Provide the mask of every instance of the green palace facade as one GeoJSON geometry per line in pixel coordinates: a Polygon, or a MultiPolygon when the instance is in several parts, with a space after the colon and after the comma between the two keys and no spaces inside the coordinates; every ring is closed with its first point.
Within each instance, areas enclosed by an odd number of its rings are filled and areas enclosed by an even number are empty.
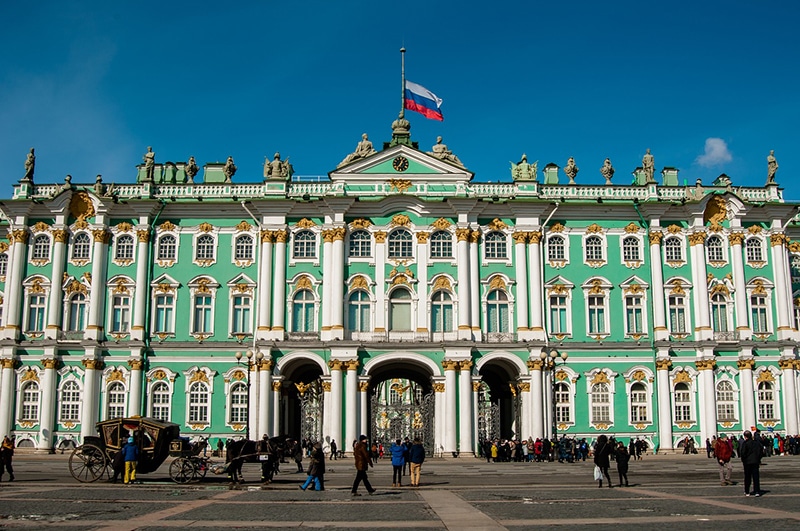
{"type": "Polygon", "coordinates": [[[688,436],[700,444],[714,434],[751,428],[798,434],[798,322],[800,315],[800,230],[797,226],[797,203],[786,202],[773,174],[763,188],[738,187],[724,174],[712,183],[678,186],[678,169],[635,168],[633,185],[616,185],[606,168],[607,185],[581,185],[576,166],[514,164],[506,182],[481,183],[440,140],[430,152],[419,149],[402,114],[392,125],[392,139],[376,151],[366,137],[323,181],[298,180],[278,153],[251,182],[238,182],[234,164],[158,163],[150,152],[130,184],[35,183],[32,170],[13,187],[13,197],[0,202],[6,243],[0,243],[0,434],[14,435],[19,446],[46,451],[79,443],[104,418],[139,415],[177,422],[189,437],[232,438],[282,434],[332,441],[345,449],[361,432],[380,439],[419,435],[432,454],[473,454],[484,437],[609,436],[642,438],[661,450],[676,450],[688,436]]]}

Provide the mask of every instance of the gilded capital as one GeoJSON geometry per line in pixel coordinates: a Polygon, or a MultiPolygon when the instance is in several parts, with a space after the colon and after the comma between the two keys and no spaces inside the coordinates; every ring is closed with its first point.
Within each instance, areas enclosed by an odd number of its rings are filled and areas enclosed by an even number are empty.
{"type": "Polygon", "coordinates": [[[322,387],[324,392],[330,392],[332,387],[332,385],[330,381],[323,381],[322,383],[322,387]]]}
{"type": "Polygon", "coordinates": [[[657,231],[653,231],[655,232],[650,232],[648,236],[649,238],[650,245],[660,245],[662,241],[663,237],[663,232],[657,231]]]}
{"type": "Polygon", "coordinates": [[[481,387],[481,382],[472,382],[472,388],[473,392],[479,392],[481,387]]]}
{"type": "Polygon", "coordinates": [[[111,233],[104,228],[100,229],[96,229],[92,231],[94,242],[106,244],[110,241],[111,233]]]}
{"type": "Polygon", "coordinates": [[[469,228],[458,228],[455,230],[456,236],[458,241],[467,241],[469,240],[470,232],[471,232],[469,228]]]}
{"type": "Polygon", "coordinates": [[[659,370],[663,370],[667,371],[671,369],[672,363],[671,359],[667,358],[659,358],[661,359],[656,359],[656,369],[659,370]]]}
{"type": "Polygon", "coordinates": [[[526,244],[528,240],[529,236],[528,232],[517,231],[512,234],[512,238],[513,238],[516,244],[526,244]]]}
{"type": "Polygon", "coordinates": [[[481,234],[481,230],[472,230],[469,234],[469,242],[472,243],[479,243],[481,234]]]}
{"type": "Polygon", "coordinates": [[[51,234],[53,235],[53,239],[55,243],[66,243],[67,239],[67,232],[62,229],[51,229],[51,234]]]}
{"type": "Polygon", "coordinates": [[[778,361],[778,365],[781,370],[794,370],[796,365],[796,360],[792,359],[781,359],[778,361]]]}
{"type": "Polygon", "coordinates": [[[530,383],[528,382],[522,382],[518,384],[519,390],[519,391],[524,392],[530,392],[530,383]]]}
{"type": "Polygon", "coordinates": [[[744,234],[741,232],[733,232],[728,235],[729,242],[731,246],[739,245],[740,246],[742,245],[744,238],[744,234]]]}
{"type": "Polygon", "coordinates": [[[326,243],[332,243],[333,241],[334,235],[332,230],[323,230],[321,234],[322,234],[323,242],[326,243]]]}
{"type": "Polygon", "coordinates": [[[338,227],[330,230],[332,239],[334,241],[344,241],[346,234],[346,228],[342,227],[338,227]]]}
{"type": "Polygon", "coordinates": [[[267,230],[261,230],[260,233],[261,243],[273,243],[275,238],[274,237],[273,231],[267,230]]]}
{"type": "Polygon", "coordinates": [[[373,235],[376,243],[385,243],[386,238],[387,234],[385,231],[377,231],[373,233],[373,235]]]}
{"type": "Polygon", "coordinates": [[[716,365],[716,361],[713,359],[708,359],[704,360],[696,360],[695,364],[698,371],[713,370],[716,365]]]}
{"type": "Polygon", "coordinates": [[[273,381],[272,384],[272,390],[275,392],[280,391],[282,387],[282,382],[280,381],[273,381]]]}
{"type": "Polygon", "coordinates": [[[527,361],[527,366],[529,370],[534,371],[541,371],[543,367],[543,361],[539,359],[532,359],[527,361]]]}
{"type": "Polygon", "coordinates": [[[280,230],[274,231],[273,230],[273,235],[276,243],[286,243],[288,239],[288,234],[287,230],[283,229],[280,230]]]}
{"type": "Polygon", "coordinates": [[[445,371],[453,371],[457,370],[459,366],[459,362],[454,360],[443,360],[442,362],[442,366],[445,371]]]}
{"type": "Polygon", "coordinates": [[[12,230],[10,242],[13,243],[21,243],[26,244],[28,240],[29,234],[26,230],[22,229],[12,230]]]}
{"type": "Polygon", "coordinates": [[[343,361],[337,359],[333,359],[328,362],[328,364],[329,368],[333,371],[341,371],[343,367],[344,363],[343,361]]]}
{"type": "Polygon", "coordinates": [[[415,235],[417,236],[418,243],[422,244],[427,243],[430,235],[430,234],[431,233],[422,231],[423,232],[419,232],[415,235]]]}
{"type": "Polygon", "coordinates": [[[469,370],[473,367],[473,362],[470,360],[463,360],[459,362],[459,366],[461,370],[469,370]]]}
{"type": "Polygon", "coordinates": [[[140,359],[128,359],[127,363],[131,370],[136,371],[141,371],[144,365],[144,362],[140,359]]]}
{"type": "Polygon", "coordinates": [[[691,246],[700,245],[704,245],[706,238],[706,232],[699,231],[690,234],[688,238],[691,246]]]}
{"type": "Polygon", "coordinates": [[[262,359],[258,364],[259,371],[260,370],[267,371],[271,371],[274,365],[274,361],[271,359],[262,359]]]}
{"type": "Polygon", "coordinates": [[[0,366],[4,369],[12,369],[14,368],[16,364],[16,360],[12,358],[5,358],[1,360],[0,361],[0,366]]]}
{"type": "Polygon", "coordinates": [[[48,358],[40,360],[44,369],[53,369],[57,368],[58,364],[58,360],[54,358],[48,358]]]}
{"type": "Polygon", "coordinates": [[[445,384],[443,383],[435,383],[432,385],[434,392],[439,393],[443,393],[445,390],[445,384]]]}
{"type": "Polygon", "coordinates": [[[533,244],[539,244],[541,240],[542,236],[542,235],[541,231],[533,231],[528,233],[530,243],[533,244]]]}
{"type": "Polygon", "coordinates": [[[146,229],[137,230],[136,235],[137,233],[137,238],[139,243],[149,243],[150,239],[150,228],[146,229]]]}
{"type": "Polygon", "coordinates": [[[359,364],[359,360],[355,359],[357,360],[348,360],[344,362],[347,371],[354,371],[358,370],[359,364]]]}
{"type": "Polygon", "coordinates": [[[104,366],[103,361],[95,359],[84,359],[80,361],[86,369],[95,370],[101,370],[104,366]]]}
{"type": "Polygon", "coordinates": [[[785,241],[788,239],[786,235],[782,233],[778,233],[770,235],[770,243],[772,247],[784,245],[785,241]]]}
{"type": "Polygon", "coordinates": [[[746,359],[741,359],[737,360],[737,367],[740,371],[743,370],[750,370],[752,371],[755,367],[755,360],[752,358],[748,358],[746,359]]]}
{"type": "Polygon", "coordinates": [[[367,392],[369,388],[369,382],[367,381],[363,381],[358,383],[358,388],[360,392],[367,392]]]}

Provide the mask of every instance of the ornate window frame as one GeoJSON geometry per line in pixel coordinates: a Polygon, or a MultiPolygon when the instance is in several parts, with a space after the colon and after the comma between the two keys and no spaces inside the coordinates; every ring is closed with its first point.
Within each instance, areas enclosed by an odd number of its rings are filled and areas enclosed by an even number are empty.
{"type": "Polygon", "coordinates": [[[180,256],[181,228],[168,221],[166,221],[157,227],[155,245],[155,260],[158,265],[163,268],[168,268],[177,264],[180,256]],[[171,258],[167,255],[162,253],[163,239],[169,236],[174,239],[174,254],[171,258]]]}
{"type": "MultiPolygon", "coordinates": [[[[348,286],[344,301],[345,307],[344,324],[346,333],[350,335],[350,338],[355,340],[366,339],[371,339],[373,334],[376,316],[376,299],[373,292],[375,285],[375,281],[364,274],[359,273],[355,273],[348,278],[345,283],[348,286]],[[359,331],[354,329],[350,319],[350,314],[351,296],[356,292],[361,292],[366,293],[367,301],[362,304],[369,304],[369,325],[367,330],[359,331]]],[[[363,305],[359,302],[359,306],[363,305]]]]}
{"type": "Polygon", "coordinates": [[[746,264],[752,268],[757,269],[761,269],[767,265],[767,248],[768,250],[767,240],[760,226],[750,226],[748,232],[743,243],[743,249],[746,264]],[[752,256],[750,242],[756,242],[758,245],[758,253],[761,257],[752,256]]]}
{"type": "Polygon", "coordinates": [[[511,257],[510,245],[512,240],[504,229],[489,229],[484,232],[482,237],[483,243],[481,247],[483,255],[483,263],[510,263],[511,257]],[[490,246],[495,249],[498,256],[489,256],[488,250],[490,246]]]}
{"type": "Polygon", "coordinates": [[[653,374],[652,370],[644,366],[634,366],[622,374],[625,381],[627,401],[628,423],[637,430],[645,430],[648,426],[652,426],[654,422],[654,415],[655,409],[653,405],[654,386],[653,385],[655,375],[653,374]],[[633,386],[640,383],[644,388],[645,398],[644,404],[646,409],[646,419],[634,419],[632,415],[634,406],[633,395],[633,386]]]}
{"type": "Polygon", "coordinates": [[[103,419],[105,420],[119,416],[126,417],[129,410],[130,374],[130,369],[125,366],[106,366],[102,373],[102,389],[101,393],[102,415],[103,419]],[[118,384],[122,386],[122,390],[121,395],[123,400],[122,405],[122,415],[112,415],[111,407],[118,407],[117,403],[113,405],[110,401],[111,397],[111,387],[118,384]]]}
{"type": "Polygon", "coordinates": [[[118,341],[128,336],[132,327],[135,287],[136,282],[131,278],[124,275],[117,275],[108,280],[108,299],[107,325],[106,329],[113,338],[118,341]],[[124,330],[116,330],[114,324],[114,315],[117,307],[125,307],[122,305],[115,305],[115,297],[128,297],[127,312],[127,328],[124,330]]]}
{"type": "Polygon", "coordinates": [[[318,267],[321,253],[319,248],[320,244],[320,237],[323,232],[319,226],[313,221],[307,218],[303,218],[290,228],[290,239],[291,245],[289,255],[289,265],[291,266],[297,263],[311,263],[318,267]],[[313,243],[311,247],[312,254],[308,256],[299,256],[297,252],[298,248],[298,236],[309,232],[313,237],[313,243]]]}
{"type": "Polygon", "coordinates": [[[234,337],[241,343],[245,338],[253,336],[257,316],[255,314],[256,283],[246,275],[242,274],[227,283],[229,295],[229,302],[228,337],[234,337]],[[250,298],[249,311],[249,319],[246,319],[247,325],[246,330],[235,330],[234,325],[236,320],[235,315],[237,311],[237,306],[234,299],[241,296],[247,296],[250,298]]]}
{"type": "Polygon", "coordinates": [[[23,332],[27,337],[34,338],[38,338],[42,336],[47,325],[49,304],[50,300],[51,284],[49,279],[42,275],[34,275],[23,281],[24,297],[24,306],[22,319],[23,323],[23,332]],[[42,323],[41,330],[31,328],[30,318],[31,300],[33,296],[43,296],[42,317],[42,323]]]}
{"type": "Polygon", "coordinates": [[[453,261],[455,257],[454,250],[455,252],[456,245],[454,245],[455,235],[451,230],[443,229],[435,229],[428,238],[429,258],[432,261],[453,261]],[[450,254],[439,256],[435,255],[434,250],[435,246],[445,246],[449,243],[450,254]],[[437,240],[437,235],[446,235],[446,238],[440,238],[441,241],[437,240]]]}
{"type": "Polygon", "coordinates": [[[692,331],[692,302],[691,293],[692,285],[685,279],[681,277],[672,277],[664,284],[667,327],[671,336],[677,339],[684,339],[691,335],[692,331]],[[682,298],[682,304],[674,306],[676,309],[683,308],[684,327],[684,331],[675,330],[673,326],[672,313],[673,306],[670,300],[673,297],[678,298],[682,298]]]}
{"type": "Polygon", "coordinates": [[[764,277],[757,277],[750,280],[746,285],[748,322],[754,337],[761,340],[765,340],[774,333],[775,329],[773,310],[773,302],[774,284],[768,279],[764,277]],[[753,317],[753,297],[764,297],[764,311],[766,330],[757,329],[753,317]]]}
{"type": "MultiPolygon", "coordinates": [[[[516,300],[513,293],[512,287],[516,282],[506,275],[500,274],[494,274],[481,281],[482,289],[481,303],[484,319],[485,328],[484,333],[487,341],[492,342],[503,342],[512,341],[517,331],[515,314],[516,300]],[[507,306],[508,316],[508,330],[504,332],[499,330],[494,332],[489,332],[489,307],[492,303],[498,305],[504,304],[507,306]],[[506,298],[505,302],[495,301],[489,301],[489,295],[494,292],[503,293],[506,298]]],[[[451,278],[452,284],[455,287],[458,283],[455,278],[451,278]]],[[[454,300],[457,300],[457,291],[453,289],[454,300]]]]}
{"type": "Polygon", "coordinates": [[[715,395],[715,412],[718,424],[726,429],[731,429],[741,421],[740,398],[740,390],[735,378],[737,372],[736,369],[731,368],[733,372],[729,373],[719,369],[715,383],[714,391],[715,395]],[[731,404],[734,416],[733,418],[725,418],[720,415],[720,405],[731,404]],[[721,392],[730,393],[733,399],[729,400],[720,400],[720,385],[725,384],[730,385],[730,390],[724,390],[721,392]]]}
{"type": "Polygon", "coordinates": [[[6,278],[8,274],[8,269],[10,258],[8,252],[7,253],[8,248],[6,242],[0,242],[0,283],[6,282],[6,278]],[[5,250],[3,250],[3,246],[5,246],[5,250]]]}
{"type": "Polygon", "coordinates": [[[583,251],[582,255],[583,263],[591,268],[598,268],[608,264],[608,246],[607,235],[604,229],[594,222],[586,230],[582,236],[582,245],[583,251]],[[594,249],[594,242],[591,249],[589,246],[590,240],[597,240],[597,249],[594,249]],[[590,252],[597,252],[591,255],[590,252]]]}
{"type": "Polygon", "coordinates": [[[165,384],[167,387],[169,400],[166,407],[169,413],[167,421],[171,421],[172,417],[174,402],[174,383],[178,373],[174,372],[168,368],[159,366],[153,368],[146,373],[147,389],[147,396],[151,398],[148,401],[148,416],[157,418],[154,413],[154,407],[156,404],[153,400],[155,393],[155,387],[159,384],[165,384]]]}
{"type": "Polygon", "coordinates": [[[288,335],[300,338],[311,337],[318,338],[319,330],[319,322],[321,301],[321,297],[318,291],[323,281],[317,279],[306,273],[300,273],[288,281],[289,285],[287,292],[287,325],[288,335]],[[296,331],[294,306],[295,304],[295,298],[301,291],[307,291],[311,293],[312,297],[311,301],[313,314],[312,319],[312,326],[311,330],[303,331],[296,331]]]}
{"type": "Polygon", "coordinates": [[[726,266],[728,263],[728,257],[726,239],[720,234],[711,234],[706,239],[704,245],[704,250],[706,254],[706,260],[709,266],[716,268],[720,268],[726,266]]]}
{"type": "Polygon", "coordinates": [[[689,429],[696,425],[698,421],[697,400],[697,380],[698,372],[693,366],[676,366],[670,372],[670,395],[671,409],[670,413],[672,424],[680,429],[689,429]],[[689,419],[677,419],[677,414],[676,386],[679,384],[686,384],[689,399],[686,403],[689,407],[689,419]]]}
{"type": "Polygon", "coordinates": [[[247,376],[248,367],[236,365],[231,368],[223,374],[225,402],[226,406],[225,411],[225,425],[230,428],[235,432],[245,432],[247,425],[247,398],[248,388],[247,383],[248,374],[247,376]],[[234,387],[243,386],[246,400],[244,404],[234,404],[234,387]],[[242,411],[244,415],[244,419],[232,419],[234,409],[242,411]]]}
{"type": "Polygon", "coordinates": [[[208,267],[215,264],[218,260],[219,246],[219,227],[215,227],[207,222],[202,222],[196,229],[193,235],[193,263],[201,267],[208,267]],[[209,244],[211,247],[211,254],[205,253],[201,255],[201,251],[209,244]]]}
{"type": "Polygon", "coordinates": [[[348,235],[347,242],[347,257],[350,262],[354,262],[369,261],[373,259],[374,253],[374,237],[367,227],[363,227],[359,226],[359,228],[352,228],[348,235]],[[354,238],[358,235],[360,239],[365,233],[366,237],[358,240],[358,245],[353,245],[354,238]],[[354,249],[358,249],[358,254],[353,254],[354,249]],[[366,253],[363,252],[366,247],[366,253]]]}
{"type": "Polygon", "coordinates": [[[69,238],[68,263],[75,266],[82,267],[90,263],[93,257],[93,237],[87,226],[87,229],[76,230],[71,233],[69,238]],[[79,244],[75,241],[80,237],[82,241],[80,245],[86,245],[87,251],[86,256],[76,256],[76,246],[79,244]],[[84,240],[88,240],[88,243],[82,243],[84,240]]]}
{"type": "Polygon", "coordinates": [[[151,303],[153,311],[151,313],[151,329],[156,336],[162,341],[169,337],[174,337],[176,334],[176,318],[178,298],[178,291],[179,283],[173,279],[168,275],[164,274],[151,283],[151,303]],[[172,296],[172,301],[170,305],[164,305],[171,307],[171,317],[167,325],[168,330],[161,330],[157,331],[158,311],[157,299],[162,296],[172,296]]]}
{"type": "Polygon", "coordinates": [[[409,226],[400,226],[392,229],[386,236],[386,259],[389,261],[414,261],[416,257],[416,246],[413,229],[409,226]],[[408,239],[398,240],[399,234],[404,234],[408,235],[408,239]],[[392,255],[393,246],[399,248],[399,254],[392,255]]]}
{"type": "Polygon", "coordinates": [[[211,423],[214,387],[214,383],[216,372],[207,367],[194,366],[182,372],[185,378],[185,418],[184,422],[187,427],[193,431],[202,431],[209,427],[211,423]],[[191,398],[192,393],[195,384],[201,385],[205,387],[204,393],[206,400],[202,403],[194,403],[191,398]],[[196,407],[199,414],[198,418],[192,418],[193,410],[196,407]]]}
{"type": "Polygon", "coordinates": [[[191,312],[189,318],[189,335],[200,341],[202,341],[214,335],[215,327],[215,323],[216,295],[220,285],[214,278],[207,275],[200,275],[191,280],[187,285],[190,291],[191,303],[191,312]],[[204,324],[202,331],[198,329],[198,308],[197,297],[210,297],[210,315],[207,323],[205,318],[203,318],[204,324]]]}
{"type": "MultiPolygon", "coordinates": [[[[39,426],[42,409],[42,396],[43,392],[42,379],[44,375],[42,369],[37,366],[26,365],[16,369],[16,377],[17,381],[16,390],[16,405],[15,418],[17,422],[22,428],[29,429],[39,426]],[[33,402],[25,400],[25,393],[28,388],[35,385],[37,393],[35,405],[33,402]],[[26,407],[33,408],[29,414],[25,413],[26,407]]],[[[47,407],[51,407],[48,403],[47,407]]]]}
{"type": "Polygon", "coordinates": [[[551,268],[558,269],[563,268],[570,263],[570,231],[560,223],[556,223],[547,231],[545,236],[546,250],[546,259],[551,268]],[[559,246],[563,252],[563,259],[553,254],[559,246]],[[561,243],[556,248],[551,240],[560,238],[561,243]]]}
{"type": "Polygon", "coordinates": [[[31,241],[29,256],[29,263],[35,266],[40,267],[44,266],[50,263],[52,256],[53,237],[49,233],[42,232],[33,234],[31,241]]]}
{"type": "Polygon", "coordinates": [[[765,428],[769,428],[774,427],[782,422],[782,412],[781,408],[782,404],[781,396],[782,396],[780,371],[777,367],[771,366],[762,366],[753,372],[753,384],[755,395],[756,423],[765,428]],[[772,407],[773,414],[773,418],[765,418],[762,414],[762,409],[761,388],[762,384],[769,384],[773,387],[771,388],[772,400],[768,402],[772,407]]]}
{"type": "Polygon", "coordinates": [[[113,246],[112,263],[121,267],[125,267],[130,265],[135,262],[137,254],[137,236],[133,225],[127,222],[122,222],[112,228],[113,246]],[[121,245],[121,239],[130,239],[130,256],[121,255],[122,250],[121,245]]]}
{"type": "Polygon", "coordinates": [[[626,228],[626,232],[619,237],[619,246],[621,262],[624,266],[630,269],[638,269],[644,262],[643,258],[644,254],[643,238],[640,234],[628,232],[627,226],[626,228]],[[630,257],[626,257],[626,241],[629,242],[635,241],[635,247],[638,259],[633,259],[630,257]]]}
{"type": "Polygon", "coordinates": [[[63,293],[63,303],[62,330],[67,339],[81,339],[88,323],[88,318],[90,303],[90,287],[73,278],[72,282],[68,282],[63,293]],[[77,317],[80,320],[77,324],[73,322],[73,317],[77,317]],[[78,312],[77,316],[73,314],[73,309],[78,312]],[[78,337],[69,337],[73,335],[78,337]],[[82,301],[78,299],[82,297],[82,301]]]}
{"type": "Polygon", "coordinates": [[[576,422],[577,394],[577,382],[579,375],[572,368],[565,366],[559,366],[554,370],[553,377],[555,386],[561,384],[566,385],[569,399],[568,405],[569,411],[569,421],[558,421],[556,418],[558,424],[557,428],[563,432],[571,427],[574,427],[576,422]]]}
{"type": "Polygon", "coordinates": [[[687,252],[686,237],[681,228],[676,225],[670,225],[667,230],[664,236],[662,245],[663,253],[663,261],[668,267],[677,268],[684,266],[687,262],[687,252]],[[680,256],[674,256],[677,251],[680,256]]]}
{"type": "Polygon", "coordinates": [[[409,284],[397,284],[392,286],[387,290],[385,300],[386,329],[390,340],[396,340],[411,339],[415,337],[415,325],[417,322],[417,316],[419,300],[419,295],[409,284]],[[393,321],[392,303],[395,299],[393,295],[395,292],[402,289],[409,293],[409,297],[408,301],[409,307],[409,328],[404,330],[397,330],[392,327],[393,321]]]}
{"type": "Polygon", "coordinates": [[[57,390],[57,403],[58,407],[57,414],[57,421],[58,425],[66,429],[71,429],[81,424],[82,410],[81,404],[84,398],[84,389],[82,381],[73,373],[69,372],[66,377],[60,380],[57,390]],[[73,385],[77,386],[77,400],[65,400],[64,394],[66,385],[73,385]],[[74,412],[74,415],[65,415],[65,412],[74,412]]]}
{"type": "Polygon", "coordinates": [[[459,309],[458,300],[454,288],[454,279],[449,275],[438,275],[431,279],[431,284],[428,292],[427,309],[428,321],[427,325],[430,331],[432,340],[452,340],[457,338],[459,318],[458,320],[459,309]],[[439,306],[443,308],[449,305],[451,313],[451,321],[449,331],[444,328],[444,319],[442,322],[442,330],[434,331],[434,306],[439,306]],[[434,301],[434,297],[439,293],[448,300],[434,301]]]}
{"type": "Polygon", "coordinates": [[[575,285],[561,276],[557,276],[544,284],[546,301],[546,319],[548,334],[558,340],[562,340],[573,335],[573,326],[572,295],[575,285]],[[562,297],[566,297],[565,306],[566,313],[565,318],[565,323],[566,330],[555,331],[553,324],[553,314],[552,310],[551,297],[562,297]]]}
{"type": "Polygon", "coordinates": [[[637,340],[648,336],[649,325],[648,320],[648,301],[647,294],[650,286],[637,276],[633,276],[620,284],[621,292],[621,302],[624,313],[624,326],[625,336],[637,340]],[[641,331],[630,331],[630,322],[628,313],[629,307],[629,299],[635,297],[641,297],[640,309],[641,331]]]}
{"type": "Polygon", "coordinates": [[[591,277],[585,282],[581,286],[584,296],[585,333],[587,337],[590,337],[598,341],[608,337],[611,333],[610,308],[610,292],[613,286],[608,280],[602,277],[591,277]],[[598,324],[602,324],[602,330],[596,330],[592,331],[592,324],[590,316],[590,300],[598,297],[602,298],[602,321],[597,321],[598,324]]]}
{"type": "Polygon", "coordinates": [[[615,379],[618,374],[607,368],[596,368],[584,374],[586,381],[586,389],[588,404],[588,411],[589,423],[592,428],[597,430],[606,431],[615,425],[615,396],[616,392],[615,383],[615,379]],[[593,390],[597,384],[607,386],[608,402],[599,402],[596,404],[607,404],[608,408],[608,419],[596,419],[594,413],[595,399],[593,390]]]}

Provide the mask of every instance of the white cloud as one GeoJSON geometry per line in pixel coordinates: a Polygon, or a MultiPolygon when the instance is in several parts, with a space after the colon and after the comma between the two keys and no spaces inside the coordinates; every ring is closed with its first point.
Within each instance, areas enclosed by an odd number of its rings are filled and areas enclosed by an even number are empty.
{"type": "Polygon", "coordinates": [[[717,166],[732,160],[732,156],[724,139],[711,137],[706,139],[705,144],[705,151],[703,155],[697,157],[695,162],[704,167],[710,167],[717,166]]]}

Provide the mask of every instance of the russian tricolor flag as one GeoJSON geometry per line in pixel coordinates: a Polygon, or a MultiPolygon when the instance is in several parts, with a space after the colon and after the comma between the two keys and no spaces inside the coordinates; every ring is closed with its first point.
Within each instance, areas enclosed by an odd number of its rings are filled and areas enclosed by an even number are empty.
{"type": "Polygon", "coordinates": [[[440,109],[443,100],[427,89],[413,82],[406,81],[404,94],[405,106],[406,109],[423,114],[426,118],[443,121],[443,116],[440,109]]]}

